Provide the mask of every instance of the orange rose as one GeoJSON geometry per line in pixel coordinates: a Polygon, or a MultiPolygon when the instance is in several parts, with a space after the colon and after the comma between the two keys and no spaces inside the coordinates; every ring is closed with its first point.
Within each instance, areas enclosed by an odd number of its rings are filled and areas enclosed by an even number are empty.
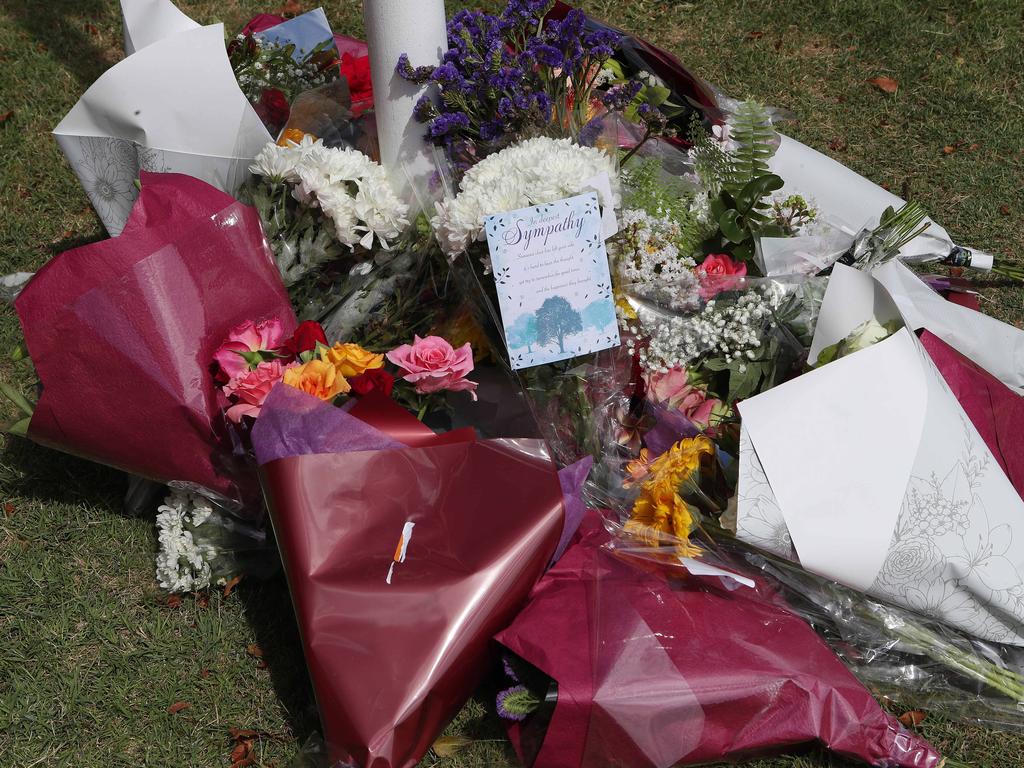
{"type": "Polygon", "coordinates": [[[314,359],[306,363],[287,370],[284,375],[283,380],[284,384],[291,386],[325,401],[330,401],[340,394],[348,393],[351,388],[349,383],[333,365],[318,359],[314,359]]]}
{"type": "Polygon", "coordinates": [[[340,375],[346,378],[353,378],[362,374],[371,369],[382,368],[384,361],[383,355],[371,353],[357,344],[351,343],[337,343],[331,348],[321,348],[320,353],[321,360],[334,366],[338,371],[340,375]]]}

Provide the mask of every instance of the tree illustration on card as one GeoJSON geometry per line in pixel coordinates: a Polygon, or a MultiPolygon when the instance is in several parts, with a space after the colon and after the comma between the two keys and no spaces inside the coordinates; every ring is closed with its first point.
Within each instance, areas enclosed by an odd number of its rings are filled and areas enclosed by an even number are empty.
{"type": "Polygon", "coordinates": [[[566,298],[556,295],[546,299],[536,312],[537,344],[545,345],[553,341],[557,341],[560,353],[565,353],[564,341],[566,337],[582,331],[583,325],[580,313],[575,310],[566,298]]]}

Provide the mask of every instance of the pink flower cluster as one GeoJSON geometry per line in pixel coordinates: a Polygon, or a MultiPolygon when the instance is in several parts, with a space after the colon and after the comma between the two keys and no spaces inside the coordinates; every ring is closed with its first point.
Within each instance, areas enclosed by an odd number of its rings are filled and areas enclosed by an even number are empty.
{"type": "Polygon", "coordinates": [[[706,430],[710,424],[712,412],[722,403],[714,398],[709,398],[705,390],[689,383],[687,370],[681,368],[674,368],[665,373],[651,373],[647,375],[648,397],[651,401],[681,412],[696,426],[702,430],[706,430]]]}
{"type": "Polygon", "coordinates": [[[399,368],[399,376],[413,385],[416,391],[422,394],[428,394],[444,390],[453,391],[468,391],[475,402],[477,383],[466,378],[474,367],[471,345],[467,343],[455,350],[450,343],[442,337],[430,336],[423,338],[415,335],[413,345],[402,345],[386,354],[387,359],[399,368]]]}

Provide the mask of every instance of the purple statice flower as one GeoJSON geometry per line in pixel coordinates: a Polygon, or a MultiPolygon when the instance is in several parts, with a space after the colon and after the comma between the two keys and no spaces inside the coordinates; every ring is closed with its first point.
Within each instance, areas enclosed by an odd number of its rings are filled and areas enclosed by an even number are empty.
{"type": "Polygon", "coordinates": [[[436,117],[430,124],[429,129],[429,135],[433,138],[439,138],[450,134],[460,129],[465,129],[470,127],[470,121],[468,115],[464,112],[459,111],[457,112],[444,112],[436,117]]]}
{"type": "Polygon", "coordinates": [[[529,691],[524,685],[516,685],[498,693],[496,700],[498,715],[505,719],[517,721],[523,721],[541,704],[529,691]]]}
{"type": "Polygon", "coordinates": [[[641,90],[643,86],[641,82],[634,80],[629,81],[613,86],[606,91],[602,98],[602,102],[609,110],[616,111],[620,111],[626,109],[633,101],[641,90]]]}
{"type": "Polygon", "coordinates": [[[509,656],[502,654],[502,660],[503,670],[508,678],[515,683],[519,683],[520,681],[511,663],[509,656]]]}
{"type": "Polygon", "coordinates": [[[588,55],[593,59],[604,60],[611,57],[620,44],[622,39],[621,35],[609,29],[597,29],[585,35],[583,41],[584,48],[588,51],[588,55]]]}
{"type": "Polygon", "coordinates": [[[581,129],[578,138],[579,144],[583,146],[594,146],[604,131],[605,125],[603,115],[592,119],[581,129]]]}
{"type": "Polygon", "coordinates": [[[404,53],[400,55],[395,71],[398,75],[404,79],[419,84],[426,82],[434,71],[435,67],[431,66],[413,67],[407,54],[404,53]]]}

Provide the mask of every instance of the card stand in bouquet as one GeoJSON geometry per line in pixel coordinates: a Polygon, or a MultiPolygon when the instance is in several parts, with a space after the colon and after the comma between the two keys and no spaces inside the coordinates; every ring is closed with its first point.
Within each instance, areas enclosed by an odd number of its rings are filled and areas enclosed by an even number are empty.
{"type": "Polygon", "coordinates": [[[234,327],[251,318],[280,318],[286,334],[297,324],[255,211],[208,185],[188,176],[142,173],[142,192],[122,235],[62,253],[47,264],[21,293],[15,303],[30,355],[43,387],[28,430],[28,437],[47,446],[163,483],[204,492],[251,519],[261,515],[253,469],[233,445],[222,411],[224,404],[210,370],[213,354],[234,327]]]}
{"type": "Polygon", "coordinates": [[[563,497],[555,469],[539,440],[477,440],[472,429],[436,435],[389,398],[367,396],[348,412],[280,384],[269,395],[252,434],[277,542],[282,554],[331,759],[384,768],[412,768],[471,695],[490,662],[490,637],[513,619],[553,554],[564,527],[563,497]]]}

